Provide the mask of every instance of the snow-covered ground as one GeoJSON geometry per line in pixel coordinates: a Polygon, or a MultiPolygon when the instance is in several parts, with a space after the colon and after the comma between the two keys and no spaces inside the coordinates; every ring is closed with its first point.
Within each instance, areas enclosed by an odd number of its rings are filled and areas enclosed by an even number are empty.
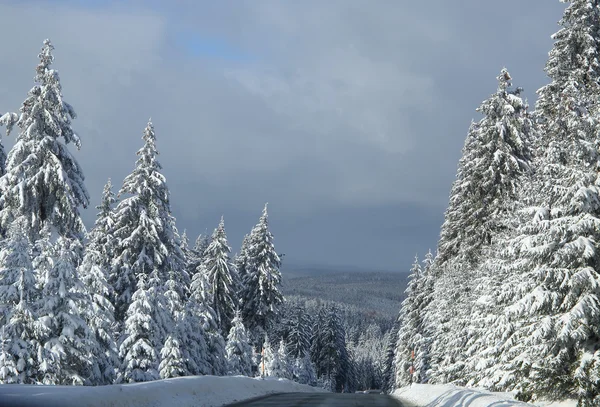
{"type": "MultiPolygon", "coordinates": [[[[451,385],[436,385],[415,384],[397,390],[391,395],[403,403],[405,407],[518,407],[530,407],[533,405],[514,400],[512,393],[493,393],[482,390],[478,390],[463,388],[451,385]]],[[[561,402],[536,402],[535,405],[546,407],[575,407],[577,403],[575,399],[561,402]]]]}
{"type": "Polygon", "coordinates": [[[0,405],[21,406],[68,407],[72,406],[83,407],[194,407],[216,407],[237,401],[273,393],[286,392],[325,392],[325,390],[304,385],[283,379],[256,379],[240,376],[231,377],[198,376],[169,379],[142,383],[93,387],[69,386],[0,385],[0,405]]]}

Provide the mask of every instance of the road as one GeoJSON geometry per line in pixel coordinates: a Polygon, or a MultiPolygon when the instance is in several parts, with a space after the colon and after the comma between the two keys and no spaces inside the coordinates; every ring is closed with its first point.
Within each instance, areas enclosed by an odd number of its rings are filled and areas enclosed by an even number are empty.
{"type": "Polygon", "coordinates": [[[344,394],[336,393],[283,393],[279,394],[274,394],[239,402],[225,406],[226,407],[303,407],[307,406],[316,407],[404,407],[401,403],[388,395],[374,394],[352,394],[348,393],[344,394]]]}

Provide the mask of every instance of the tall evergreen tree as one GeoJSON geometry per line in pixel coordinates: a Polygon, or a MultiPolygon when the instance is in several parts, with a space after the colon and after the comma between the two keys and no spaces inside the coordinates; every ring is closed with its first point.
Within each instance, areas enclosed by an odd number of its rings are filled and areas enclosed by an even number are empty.
{"type": "Polygon", "coordinates": [[[503,69],[498,77],[498,90],[476,110],[485,116],[478,123],[472,123],[463,149],[463,155],[459,163],[456,179],[453,185],[438,246],[437,261],[440,265],[453,258],[469,263],[476,262],[482,247],[489,245],[493,234],[506,226],[501,222],[510,211],[520,176],[530,169],[531,154],[530,150],[532,123],[527,113],[527,106],[519,96],[520,88],[511,91],[511,77],[507,70],[503,69]]]}
{"type": "Polygon", "coordinates": [[[255,340],[261,338],[266,331],[269,324],[278,313],[279,306],[284,301],[280,290],[281,278],[280,270],[280,259],[274,248],[273,237],[268,228],[268,219],[267,206],[266,204],[258,224],[254,227],[250,235],[247,253],[247,264],[245,268],[243,286],[241,298],[243,303],[243,317],[251,331],[255,331],[255,340]]]}
{"type": "Polygon", "coordinates": [[[169,335],[161,351],[161,361],[159,367],[159,374],[162,379],[184,376],[187,376],[187,368],[181,349],[181,345],[176,337],[172,335],[169,335]]]}
{"type": "Polygon", "coordinates": [[[416,256],[411,272],[405,298],[403,302],[399,317],[400,323],[400,329],[398,333],[397,346],[394,363],[396,375],[395,387],[403,387],[412,383],[426,383],[429,366],[429,339],[425,330],[424,315],[428,297],[427,288],[427,277],[416,256]]]}
{"type": "Polygon", "coordinates": [[[40,324],[34,338],[40,345],[38,353],[39,372],[38,381],[45,384],[89,384],[94,372],[99,370],[96,358],[90,360],[89,356],[101,348],[89,327],[86,320],[86,311],[93,308],[92,300],[79,277],[75,265],[81,249],[79,240],[60,236],[54,244],[50,242],[51,234],[48,227],[40,231],[44,235],[42,239],[42,249],[34,264],[38,274],[38,284],[41,288],[41,296],[36,307],[37,317],[40,324]]]}
{"type": "Polygon", "coordinates": [[[112,238],[112,229],[114,224],[112,206],[115,202],[110,178],[104,188],[101,203],[97,208],[99,212],[94,227],[88,235],[88,242],[82,264],[79,268],[80,279],[92,297],[92,307],[86,311],[86,317],[88,324],[95,336],[97,342],[101,347],[94,352],[97,358],[99,371],[94,372],[93,382],[99,384],[111,384],[114,380],[115,368],[118,364],[118,352],[115,340],[115,333],[116,325],[114,317],[114,307],[110,301],[113,297],[113,290],[108,281],[111,257],[113,252],[114,244],[112,238]]]}
{"type": "Polygon", "coordinates": [[[40,294],[36,286],[34,271],[31,259],[31,248],[24,227],[26,223],[23,218],[18,218],[9,231],[7,240],[3,242],[0,252],[0,303],[2,318],[1,324],[2,334],[2,357],[0,361],[1,383],[12,383],[35,384],[37,379],[37,371],[38,365],[36,356],[39,349],[39,344],[35,339],[35,334],[37,330],[35,307],[40,294]]]}
{"type": "Polygon", "coordinates": [[[252,349],[248,335],[240,314],[238,310],[236,312],[227,338],[226,351],[228,366],[227,375],[240,375],[251,376],[252,372],[252,349]]]}
{"type": "Polygon", "coordinates": [[[210,300],[210,288],[207,273],[203,272],[204,268],[201,268],[201,270],[193,276],[190,288],[190,303],[188,312],[190,312],[202,322],[202,329],[205,337],[207,349],[207,354],[206,362],[209,367],[209,374],[216,375],[225,375],[227,371],[227,363],[225,351],[225,342],[217,321],[215,312],[212,308],[210,300]]]}
{"type": "Polygon", "coordinates": [[[181,347],[183,358],[185,361],[187,371],[192,375],[205,375],[212,374],[211,356],[209,355],[208,338],[205,329],[206,323],[203,314],[199,313],[199,308],[192,296],[186,302],[184,307],[182,320],[178,324],[179,332],[182,332],[181,336],[181,347]]]}
{"type": "Polygon", "coordinates": [[[215,230],[212,237],[212,241],[204,253],[204,259],[201,268],[201,272],[205,274],[208,282],[209,293],[208,294],[208,300],[216,315],[216,321],[222,333],[229,332],[234,311],[236,304],[236,294],[237,276],[233,265],[230,259],[230,248],[227,241],[223,217],[215,230]]]}
{"type": "Polygon", "coordinates": [[[293,314],[290,323],[289,331],[286,338],[286,341],[290,355],[293,359],[302,358],[310,349],[310,339],[311,335],[310,326],[310,321],[308,315],[303,307],[298,306],[293,308],[293,314]]]}
{"type": "Polygon", "coordinates": [[[311,356],[314,362],[317,375],[329,388],[332,391],[339,392],[346,391],[353,391],[355,382],[354,371],[349,352],[346,345],[345,332],[338,315],[339,310],[334,307],[319,312],[313,338],[313,346],[311,350],[311,356]]]}
{"type": "MultiPolygon", "coordinates": [[[[119,202],[115,212],[114,234],[116,239],[110,278],[111,283],[115,290],[115,317],[118,322],[124,321],[125,315],[140,275],[156,272],[159,280],[165,283],[171,273],[175,273],[175,278],[185,287],[190,282],[185,268],[185,259],[181,249],[180,239],[175,226],[175,220],[171,213],[169,192],[165,177],[161,173],[162,167],[157,159],[156,138],[153,125],[149,122],[143,133],[144,146],[137,152],[138,158],[134,171],[125,178],[119,196],[127,196],[119,202]]],[[[185,295],[180,291],[180,298],[185,295]]]]}
{"type": "MultiPolygon", "coordinates": [[[[45,39],[35,77],[36,84],[30,91],[20,110],[20,114],[16,123],[20,129],[16,142],[9,154],[6,163],[6,173],[0,180],[0,228],[6,233],[11,223],[21,215],[27,222],[26,228],[31,241],[36,240],[45,223],[51,224],[61,235],[71,238],[81,238],[84,228],[79,212],[79,206],[88,207],[89,196],[84,184],[84,176],[80,166],[65,145],[72,142],[80,149],[80,139],[71,127],[71,119],[76,117],[73,107],[63,100],[62,91],[58,72],[50,67],[53,61],[52,51],[54,48],[49,40],[45,39]]],[[[12,114],[5,117],[4,123],[8,124],[9,133],[16,119],[12,114]]]]}
{"type": "Polygon", "coordinates": [[[243,305],[244,282],[246,278],[247,271],[248,257],[248,252],[250,245],[250,235],[248,234],[244,236],[241,246],[240,252],[236,254],[234,261],[235,266],[239,277],[240,282],[240,286],[238,287],[239,293],[238,291],[239,306],[243,305]]]}
{"type": "Polygon", "coordinates": [[[438,254],[430,274],[435,280],[435,295],[429,308],[433,322],[428,325],[434,329],[431,357],[431,379],[435,382],[453,382],[464,384],[467,373],[465,369],[471,332],[468,328],[472,321],[473,305],[477,299],[476,286],[481,277],[480,258],[489,256],[495,237],[514,228],[510,217],[516,206],[516,199],[525,175],[531,173],[531,147],[535,134],[535,129],[526,104],[519,95],[521,88],[512,89],[510,74],[504,68],[498,77],[498,90],[477,109],[485,116],[478,122],[472,124],[466,140],[456,179],[452,188],[449,205],[438,246],[438,254]]]}
{"type": "Polygon", "coordinates": [[[152,287],[152,283],[147,283],[148,277],[141,273],[137,284],[138,288],[133,295],[133,301],[127,310],[127,318],[125,322],[125,337],[120,346],[120,355],[122,362],[119,371],[118,382],[141,382],[155,380],[160,377],[158,370],[159,364],[159,356],[157,352],[162,336],[158,328],[159,323],[156,319],[156,299],[152,297],[157,287],[152,287]]]}
{"type": "Polygon", "coordinates": [[[502,370],[519,381],[502,383],[501,387],[521,391],[522,397],[539,396],[559,398],[579,392],[583,400],[591,397],[584,382],[594,382],[593,376],[584,380],[585,373],[600,341],[600,283],[598,245],[600,238],[600,207],[598,169],[598,98],[600,94],[600,8],[597,0],[571,0],[560,22],[561,28],[553,37],[555,42],[545,69],[552,82],[539,90],[536,113],[540,119],[540,158],[536,177],[529,187],[525,187],[523,196],[532,198],[525,200],[525,212],[531,214],[513,235],[499,244],[507,248],[505,279],[499,290],[506,303],[505,314],[511,320],[514,327],[511,333],[502,337],[501,345],[506,348],[502,370]]]}

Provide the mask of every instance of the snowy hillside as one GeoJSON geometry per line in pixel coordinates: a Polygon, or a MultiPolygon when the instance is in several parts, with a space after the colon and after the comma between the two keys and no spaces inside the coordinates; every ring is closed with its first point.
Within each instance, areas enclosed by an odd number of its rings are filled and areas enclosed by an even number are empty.
{"type": "Polygon", "coordinates": [[[325,392],[325,390],[300,384],[283,379],[264,380],[238,376],[230,377],[201,376],[203,377],[184,377],[140,383],[91,387],[85,386],[46,386],[24,385],[0,385],[0,405],[27,406],[40,405],[40,399],[45,407],[67,407],[71,406],[102,407],[160,407],[168,406],[187,407],[216,407],[242,400],[272,393],[287,392],[325,392]]]}

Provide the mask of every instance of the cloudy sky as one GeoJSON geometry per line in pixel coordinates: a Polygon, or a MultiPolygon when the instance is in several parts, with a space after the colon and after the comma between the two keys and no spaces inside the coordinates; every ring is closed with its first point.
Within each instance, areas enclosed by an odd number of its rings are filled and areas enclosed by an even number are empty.
{"type": "MultiPolygon", "coordinates": [[[[289,266],[308,265],[346,266],[382,270],[407,270],[415,254],[435,248],[452,181],[470,120],[479,118],[474,109],[497,88],[495,78],[504,65],[509,69],[516,85],[523,86],[532,106],[536,90],[547,82],[543,69],[564,5],[555,0],[462,0],[454,3],[447,0],[249,0],[245,1],[189,0],[104,1],[100,0],[0,0],[0,112],[17,110],[33,84],[34,70],[43,39],[50,38],[56,47],[54,68],[60,72],[65,100],[73,104],[79,116],[73,123],[84,145],[75,155],[84,169],[93,206],[97,205],[103,185],[110,176],[117,187],[132,169],[147,119],[152,116],[157,134],[160,159],[171,190],[173,209],[180,229],[187,229],[190,236],[215,228],[222,214],[235,253],[244,234],[256,223],[265,202],[269,202],[270,221],[277,248],[289,266]]],[[[86,225],[92,226],[96,209],[84,210],[86,225]]],[[[12,146],[13,135],[3,141],[12,146]]]]}

